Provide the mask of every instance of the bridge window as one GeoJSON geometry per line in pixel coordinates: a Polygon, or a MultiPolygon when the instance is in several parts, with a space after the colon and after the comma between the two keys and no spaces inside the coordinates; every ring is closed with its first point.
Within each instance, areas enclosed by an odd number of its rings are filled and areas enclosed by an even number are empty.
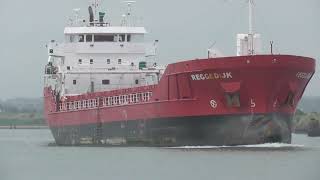
{"type": "Polygon", "coordinates": [[[79,42],[84,42],[84,35],[79,35],[79,42]]]}
{"type": "Polygon", "coordinates": [[[92,36],[93,35],[86,35],[86,42],[92,42],[92,38],[93,40],[92,36]]]}
{"type": "Polygon", "coordinates": [[[125,42],[125,36],[126,35],[123,34],[119,35],[119,42],[125,42]]]}
{"type": "Polygon", "coordinates": [[[127,42],[130,42],[131,40],[131,35],[128,34],[127,37],[127,42]]]}
{"type": "Polygon", "coordinates": [[[82,64],[82,59],[79,59],[78,62],[78,64],[82,64]]]}
{"type": "Polygon", "coordinates": [[[111,62],[111,60],[109,59],[107,59],[107,64],[110,64],[111,62]]]}
{"type": "Polygon", "coordinates": [[[69,42],[72,42],[70,43],[75,42],[75,36],[71,35],[69,37],[69,42]]]}
{"type": "Polygon", "coordinates": [[[110,80],[108,79],[104,79],[103,81],[102,79],[102,84],[105,85],[109,85],[110,84],[110,80]]]}
{"type": "Polygon", "coordinates": [[[139,84],[139,80],[137,78],[135,81],[135,84],[139,84]]]}
{"type": "Polygon", "coordinates": [[[144,36],[142,35],[127,35],[127,40],[128,42],[132,42],[137,43],[144,42],[144,36]]]}
{"type": "Polygon", "coordinates": [[[77,81],[75,80],[73,80],[73,85],[76,85],[77,81]]]}
{"type": "Polygon", "coordinates": [[[94,35],[94,41],[97,42],[114,42],[115,40],[115,36],[113,35],[94,35]]]}
{"type": "Polygon", "coordinates": [[[118,64],[121,64],[122,63],[122,59],[118,59],[118,64]]]}
{"type": "Polygon", "coordinates": [[[93,64],[93,59],[90,59],[90,64],[93,64]]]}
{"type": "Polygon", "coordinates": [[[69,66],[67,66],[67,70],[70,70],[72,68],[69,66]]]}

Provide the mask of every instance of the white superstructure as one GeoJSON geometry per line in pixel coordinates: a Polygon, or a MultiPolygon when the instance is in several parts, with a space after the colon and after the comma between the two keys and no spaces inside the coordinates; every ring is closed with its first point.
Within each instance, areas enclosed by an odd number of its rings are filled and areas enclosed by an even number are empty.
{"type": "Polygon", "coordinates": [[[146,32],[145,27],[136,27],[132,24],[130,19],[133,1],[127,1],[128,11],[119,26],[111,26],[110,22],[104,21],[104,12],[99,12],[99,16],[97,19],[97,9],[98,5],[96,1],[93,5],[89,7],[89,21],[79,19],[79,9],[75,10],[75,18],[64,31],[65,40],[63,44],[52,41],[47,45],[49,57],[45,70],[45,86],[54,89],[62,96],[80,94],[88,92],[95,92],[157,84],[163,72],[165,67],[159,66],[156,62],[156,52],[158,40],[148,44],[144,40],[146,32]]]}
{"type": "Polygon", "coordinates": [[[248,0],[249,8],[248,6],[249,12],[249,30],[248,34],[237,34],[237,56],[243,56],[260,54],[261,52],[261,35],[256,33],[255,32],[253,27],[254,25],[254,0],[248,0]]]}

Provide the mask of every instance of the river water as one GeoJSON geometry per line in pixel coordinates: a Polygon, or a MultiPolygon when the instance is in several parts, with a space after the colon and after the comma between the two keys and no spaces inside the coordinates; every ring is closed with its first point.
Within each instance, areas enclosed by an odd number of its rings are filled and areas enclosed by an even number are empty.
{"type": "Polygon", "coordinates": [[[320,138],[310,138],[304,135],[293,135],[293,145],[273,144],[268,144],[252,146],[230,147],[189,147],[167,148],[123,147],[65,147],[47,146],[54,141],[49,130],[0,130],[0,180],[103,180],[185,180],[192,180],[197,179],[204,180],[223,179],[234,180],[268,180],[272,179],[291,180],[320,180],[320,138]]]}

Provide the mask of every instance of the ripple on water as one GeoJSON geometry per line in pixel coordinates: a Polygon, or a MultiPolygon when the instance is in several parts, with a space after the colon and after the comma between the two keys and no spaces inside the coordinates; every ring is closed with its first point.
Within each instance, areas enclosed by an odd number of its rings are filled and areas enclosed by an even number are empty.
{"type": "Polygon", "coordinates": [[[273,143],[266,143],[264,144],[245,145],[231,146],[189,146],[169,147],[166,148],[170,149],[191,150],[206,150],[219,151],[223,150],[236,151],[299,151],[311,149],[314,147],[309,147],[304,145],[296,144],[273,143]]]}

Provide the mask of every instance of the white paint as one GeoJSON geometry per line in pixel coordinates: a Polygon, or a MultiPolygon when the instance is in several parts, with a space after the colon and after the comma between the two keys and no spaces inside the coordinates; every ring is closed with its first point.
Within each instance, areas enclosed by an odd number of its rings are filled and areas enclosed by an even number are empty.
{"type": "Polygon", "coordinates": [[[251,98],[250,103],[251,106],[249,107],[253,108],[256,107],[256,104],[253,98],[251,98]]]}
{"type": "Polygon", "coordinates": [[[249,29],[247,34],[238,34],[237,37],[237,56],[244,56],[260,54],[261,52],[261,38],[260,34],[255,33],[254,30],[254,0],[248,0],[248,5],[249,5],[248,9],[249,11],[248,16],[249,14],[249,29]]]}
{"type": "Polygon", "coordinates": [[[92,26],[88,24],[82,26],[76,23],[76,27],[70,26],[65,28],[64,32],[65,36],[65,42],[59,43],[52,41],[47,45],[49,58],[47,67],[45,69],[55,73],[44,74],[45,87],[50,87],[57,92],[60,92],[60,96],[81,94],[93,91],[95,92],[151,85],[157,84],[164,72],[165,67],[160,65],[156,64],[156,47],[155,43],[146,43],[143,36],[147,33],[144,27],[120,26],[111,26],[106,23],[102,26],[97,23],[92,26]],[[109,35],[114,38],[112,41],[98,42],[94,42],[94,35],[109,35]],[[146,62],[146,68],[139,68],[139,62],[146,62]],[[102,84],[102,80],[109,80],[110,84],[102,84]],[[92,40],[88,40],[92,36],[92,40]],[[124,38],[119,38],[123,36],[124,34],[124,38]]]}
{"type": "Polygon", "coordinates": [[[243,149],[250,148],[280,148],[278,149],[291,147],[294,148],[300,148],[305,147],[305,145],[295,144],[276,143],[266,143],[264,144],[259,144],[247,145],[229,146],[184,146],[172,147],[168,147],[166,148],[179,149],[211,149],[228,148],[237,148],[235,149],[241,148],[245,148],[243,149]]]}
{"type": "Polygon", "coordinates": [[[215,100],[211,100],[210,103],[211,107],[215,109],[216,109],[218,105],[216,101],[215,100]]]}
{"type": "Polygon", "coordinates": [[[278,103],[278,99],[276,99],[273,104],[273,107],[276,108],[278,103]]]}
{"type": "Polygon", "coordinates": [[[244,56],[248,55],[261,54],[261,36],[260,34],[256,34],[252,35],[252,38],[248,37],[251,35],[249,34],[237,34],[237,56],[244,56]]]}
{"type": "Polygon", "coordinates": [[[254,0],[250,0],[248,1],[249,7],[249,34],[254,34],[253,26],[254,16],[253,12],[254,0]]]}
{"type": "Polygon", "coordinates": [[[117,34],[115,33],[122,34],[146,34],[147,32],[144,27],[133,27],[115,26],[100,27],[94,26],[91,26],[87,27],[66,27],[64,31],[64,34],[117,34]]]}
{"type": "Polygon", "coordinates": [[[312,77],[312,73],[304,72],[298,72],[296,75],[297,78],[300,79],[310,79],[312,77]]]}

